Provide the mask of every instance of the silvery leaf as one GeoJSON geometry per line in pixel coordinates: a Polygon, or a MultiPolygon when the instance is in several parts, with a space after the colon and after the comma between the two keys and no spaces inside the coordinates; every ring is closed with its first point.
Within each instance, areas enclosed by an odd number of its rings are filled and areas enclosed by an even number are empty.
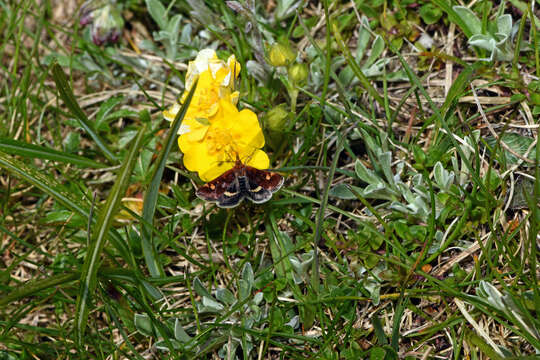
{"type": "MultiPolygon", "coordinates": [[[[155,343],[155,347],[159,350],[164,351],[170,351],[166,341],[162,340],[159,341],[155,343]]],[[[169,342],[173,345],[173,349],[176,350],[180,349],[183,347],[182,346],[179,342],[174,339],[169,339],[169,342]]]]}
{"type": "Polygon", "coordinates": [[[183,343],[188,343],[191,339],[191,338],[185,331],[181,324],[179,319],[178,318],[175,320],[175,324],[174,333],[175,339],[183,343]]]}
{"type": "Polygon", "coordinates": [[[250,286],[250,289],[254,282],[254,275],[252,267],[250,263],[248,261],[244,266],[242,273],[242,279],[246,280],[250,286]]]}
{"type": "Polygon", "coordinates": [[[154,335],[153,326],[150,317],[149,317],[145,314],[135,314],[134,317],[134,324],[136,329],[143,335],[148,336],[152,336],[154,335]]]}
{"type": "MultiPolygon", "coordinates": [[[[329,196],[334,197],[345,200],[356,199],[356,197],[354,193],[350,190],[350,187],[354,187],[347,184],[338,184],[330,189],[329,192],[329,196]]],[[[361,194],[362,192],[360,188],[356,188],[355,190],[361,194]]]]}
{"type": "Polygon", "coordinates": [[[454,173],[445,170],[441,162],[437,162],[434,167],[433,173],[436,184],[440,186],[441,188],[445,190],[449,190],[449,188],[453,182],[454,180],[454,173]]]}
{"type": "Polygon", "coordinates": [[[253,299],[254,304],[259,305],[264,298],[263,295],[264,295],[262,291],[256,293],[253,299]]]}
{"type": "Polygon", "coordinates": [[[478,295],[483,298],[494,307],[499,310],[503,311],[505,310],[505,306],[502,299],[502,293],[495,287],[491,283],[481,280],[476,290],[478,295]]]}
{"type": "Polygon", "coordinates": [[[236,300],[232,292],[229,290],[225,288],[218,288],[216,291],[216,296],[217,300],[228,305],[232,305],[236,300]]]}
{"type": "Polygon", "coordinates": [[[203,297],[205,296],[209,298],[212,298],[212,296],[206,289],[198,277],[195,277],[193,281],[193,286],[195,291],[199,296],[203,297]]]}
{"type": "Polygon", "coordinates": [[[498,17],[497,20],[497,24],[498,32],[504,34],[508,37],[511,35],[512,29],[512,18],[510,14],[505,14],[503,15],[498,17]]]}
{"type": "Polygon", "coordinates": [[[300,316],[296,315],[295,316],[290,319],[292,320],[290,320],[286,323],[283,325],[289,326],[293,329],[296,329],[299,325],[299,317],[300,316]]]}
{"type": "Polygon", "coordinates": [[[364,65],[364,68],[368,68],[375,63],[376,59],[377,60],[384,50],[385,45],[384,41],[381,36],[377,35],[374,41],[373,41],[370,54],[364,65]]]}
{"type": "Polygon", "coordinates": [[[496,48],[496,43],[495,39],[490,36],[485,35],[481,34],[475,34],[469,39],[468,43],[473,46],[477,46],[477,47],[491,51],[495,50],[496,48]]]}
{"type": "Polygon", "coordinates": [[[481,20],[476,16],[474,12],[468,8],[463,6],[454,6],[453,9],[458,15],[465,23],[470,31],[474,34],[481,34],[482,30],[481,20]]]}
{"type": "Polygon", "coordinates": [[[213,310],[215,312],[219,312],[223,310],[224,308],[224,306],[220,303],[216,301],[212,298],[206,297],[208,296],[203,296],[202,299],[202,305],[206,308],[213,310]]]}
{"type": "Polygon", "coordinates": [[[239,279],[238,282],[238,292],[239,300],[242,301],[249,297],[251,293],[251,284],[247,283],[249,282],[243,279],[239,279]]]}
{"type": "Polygon", "coordinates": [[[357,48],[356,53],[356,59],[359,64],[363,57],[371,36],[370,30],[369,32],[370,27],[368,18],[363,14],[361,20],[361,25],[358,32],[357,48]]]}
{"type": "Polygon", "coordinates": [[[302,269],[301,262],[293,256],[289,256],[289,260],[292,266],[295,271],[296,272],[302,274],[302,269]]]}
{"type": "Polygon", "coordinates": [[[359,160],[356,160],[355,167],[355,171],[358,178],[365,182],[369,184],[380,183],[380,179],[379,178],[372,170],[366,168],[364,164],[359,160]]]}

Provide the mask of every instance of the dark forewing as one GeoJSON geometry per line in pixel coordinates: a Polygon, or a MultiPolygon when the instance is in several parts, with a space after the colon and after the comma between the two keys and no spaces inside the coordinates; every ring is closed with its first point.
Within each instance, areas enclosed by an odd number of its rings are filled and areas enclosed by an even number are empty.
{"type": "Polygon", "coordinates": [[[246,166],[246,176],[248,180],[248,186],[247,197],[252,201],[257,204],[266,202],[272,197],[272,193],[277,191],[282,185],[284,180],[281,175],[268,171],[261,170],[246,166]]]}
{"type": "Polygon", "coordinates": [[[236,206],[244,199],[245,195],[245,190],[243,190],[237,176],[235,179],[223,193],[218,200],[217,205],[223,208],[231,208],[236,206]]]}
{"type": "Polygon", "coordinates": [[[284,180],[283,176],[277,173],[258,169],[252,167],[246,166],[245,171],[250,183],[251,191],[255,190],[259,186],[271,193],[273,193],[279,190],[283,184],[284,180]]]}
{"type": "Polygon", "coordinates": [[[218,207],[229,208],[237,206],[247,196],[253,203],[262,203],[267,201],[271,198],[273,193],[279,190],[285,180],[280,174],[237,164],[234,168],[226,172],[221,176],[202,186],[197,190],[196,195],[201,199],[212,202],[217,202],[218,207]]]}
{"type": "Polygon", "coordinates": [[[206,184],[199,187],[196,193],[198,197],[204,200],[212,202],[217,202],[232,184],[235,183],[235,179],[236,177],[234,169],[231,169],[215,179],[206,184]]]}
{"type": "Polygon", "coordinates": [[[253,202],[259,204],[259,203],[263,203],[269,200],[272,196],[272,192],[263,188],[260,186],[253,185],[253,190],[249,190],[246,195],[253,202]]]}

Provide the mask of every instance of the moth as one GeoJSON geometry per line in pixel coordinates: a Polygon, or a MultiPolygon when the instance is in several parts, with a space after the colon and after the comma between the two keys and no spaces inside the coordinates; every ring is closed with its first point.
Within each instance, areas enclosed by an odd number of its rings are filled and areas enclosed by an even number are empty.
{"type": "Polygon", "coordinates": [[[237,206],[246,198],[257,204],[263,203],[267,201],[271,198],[273,193],[277,192],[283,184],[284,180],[283,176],[277,173],[264,170],[260,170],[246,165],[237,159],[234,167],[217,178],[198,188],[196,195],[202,199],[211,202],[216,202],[218,207],[227,208],[231,208],[237,206]]]}

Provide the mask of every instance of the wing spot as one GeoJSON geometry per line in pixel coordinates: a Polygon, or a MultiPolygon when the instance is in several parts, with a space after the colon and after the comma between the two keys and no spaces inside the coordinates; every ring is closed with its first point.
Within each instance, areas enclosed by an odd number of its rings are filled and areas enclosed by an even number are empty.
{"type": "Polygon", "coordinates": [[[271,179],[271,175],[270,174],[266,174],[266,178],[265,176],[266,180],[270,180],[271,179]]]}
{"type": "Polygon", "coordinates": [[[213,184],[210,184],[210,188],[211,190],[215,190],[216,188],[217,187],[213,184]]]}

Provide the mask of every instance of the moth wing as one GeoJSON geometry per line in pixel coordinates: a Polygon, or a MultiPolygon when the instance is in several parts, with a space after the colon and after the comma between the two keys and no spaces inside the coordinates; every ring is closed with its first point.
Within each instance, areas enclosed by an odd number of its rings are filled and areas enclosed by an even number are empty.
{"type": "Polygon", "coordinates": [[[263,203],[269,200],[272,196],[272,192],[261,187],[262,186],[258,186],[253,189],[248,190],[247,195],[248,198],[253,202],[257,204],[263,203]]]}
{"type": "Polygon", "coordinates": [[[223,193],[218,200],[217,205],[222,208],[231,208],[235,207],[241,203],[245,197],[245,193],[242,192],[240,188],[239,183],[236,177],[234,180],[223,193]]]}
{"type": "Polygon", "coordinates": [[[284,182],[283,176],[275,172],[268,171],[264,170],[260,170],[252,167],[246,166],[246,175],[249,180],[250,189],[248,190],[253,191],[258,190],[257,187],[259,186],[265,190],[269,191],[270,193],[274,193],[280,189],[284,182]]]}
{"type": "Polygon", "coordinates": [[[220,176],[204,185],[201,186],[197,189],[196,194],[198,197],[206,201],[213,202],[217,202],[223,195],[231,185],[235,183],[235,173],[233,169],[231,169],[220,176]]]}
{"type": "Polygon", "coordinates": [[[271,198],[273,193],[277,191],[282,185],[284,180],[281,175],[273,172],[258,169],[251,167],[246,167],[246,176],[248,180],[248,186],[247,197],[253,202],[259,204],[267,201],[271,198]]]}

